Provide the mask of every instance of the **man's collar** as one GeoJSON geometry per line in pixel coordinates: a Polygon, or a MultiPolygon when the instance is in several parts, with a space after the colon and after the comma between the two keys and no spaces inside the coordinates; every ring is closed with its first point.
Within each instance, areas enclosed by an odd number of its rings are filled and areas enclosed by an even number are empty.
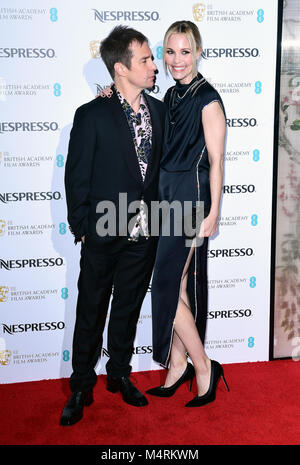
{"type": "Polygon", "coordinates": [[[130,104],[122,94],[115,86],[115,90],[118,97],[122,105],[125,105],[128,110],[129,107],[131,111],[135,116],[140,110],[141,105],[147,106],[143,91],[142,93],[141,91],[140,98],[139,109],[137,113],[134,111],[130,104]]]}

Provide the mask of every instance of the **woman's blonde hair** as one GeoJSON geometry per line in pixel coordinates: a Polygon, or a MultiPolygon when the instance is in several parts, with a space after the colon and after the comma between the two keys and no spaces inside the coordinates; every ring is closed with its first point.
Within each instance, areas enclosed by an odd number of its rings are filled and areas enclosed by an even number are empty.
{"type": "Polygon", "coordinates": [[[163,45],[163,63],[166,75],[168,71],[167,66],[165,61],[165,57],[167,45],[169,38],[172,34],[185,34],[190,44],[192,54],[194,63],[193,62],[194,72],[197,72],[197,60],[196,53],[202,50],[202,45],[201,36],[198,28],[193,22],[185,20],[177,21],[172,24],[168,29],[165,34],[163,45]]]}

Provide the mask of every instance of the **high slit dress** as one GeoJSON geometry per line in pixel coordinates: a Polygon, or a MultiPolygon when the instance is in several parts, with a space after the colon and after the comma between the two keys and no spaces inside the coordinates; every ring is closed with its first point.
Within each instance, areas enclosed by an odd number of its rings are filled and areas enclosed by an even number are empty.
{"type": "MultiPolygon", "coordinates": [[[[164,100],[168,107],[168,112],[164,140],[164,147],[161,161],[159,185],[159,200],[171,202],[175,200],[180,202],[184,212],[184,201],[192,201],[194,206],[198,200],[204,202],[204,218],[209,214],[211,203],[209,172],[210,167],[202,123],[202,109],[210,103],[218,101],[225,115],[223,101],[217,92],[199,72],[196,77],[187,85],[182,85],[178,82],[167,91],[164,100]]],[[[170,235],[160,233],[151,289],[152,308],[153,360],[164,366],[168,366],[172,342],[176,312],[180,295],[182,275],[191,249],[192,241],[188,241],[184,234],[175,233],[174,210],[170,209],[169,214],[162,220],[170,223],[170,235]]],[[[199,335],[203,344],[205,339],[208,297],[207,280],[207,258],[208,238],[203,238],[201,246],[196,246],[188,269],[187,282],[187,292],[191,309],[199,335]]]]}

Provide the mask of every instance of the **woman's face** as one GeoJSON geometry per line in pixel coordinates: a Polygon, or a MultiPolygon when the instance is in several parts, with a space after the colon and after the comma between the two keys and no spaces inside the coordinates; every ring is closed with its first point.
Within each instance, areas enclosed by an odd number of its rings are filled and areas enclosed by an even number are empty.
{"type": "MultiPolygon", "coordinates": [[[[166,45],[165,61],[171,74],[174,79],[179,81],[182,84],[189,84],[196,75],[194,64],[194,59],[192,53],[191,47],[189,41],[187,37],[184,33],[173,33],[169,38],[166,45]]],[[[197,54],[197,59],[201,56],[199,51],[197,54]]]]}

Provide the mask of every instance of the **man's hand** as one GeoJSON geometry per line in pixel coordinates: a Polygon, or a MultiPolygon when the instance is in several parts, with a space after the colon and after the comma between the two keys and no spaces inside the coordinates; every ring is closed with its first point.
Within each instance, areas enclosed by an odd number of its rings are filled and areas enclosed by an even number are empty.
{"type": "Polygon", "coordinates": [[[81,241],[84,245],[85,241],[85,236],[82,236],[81,239],[81,241]]]}

